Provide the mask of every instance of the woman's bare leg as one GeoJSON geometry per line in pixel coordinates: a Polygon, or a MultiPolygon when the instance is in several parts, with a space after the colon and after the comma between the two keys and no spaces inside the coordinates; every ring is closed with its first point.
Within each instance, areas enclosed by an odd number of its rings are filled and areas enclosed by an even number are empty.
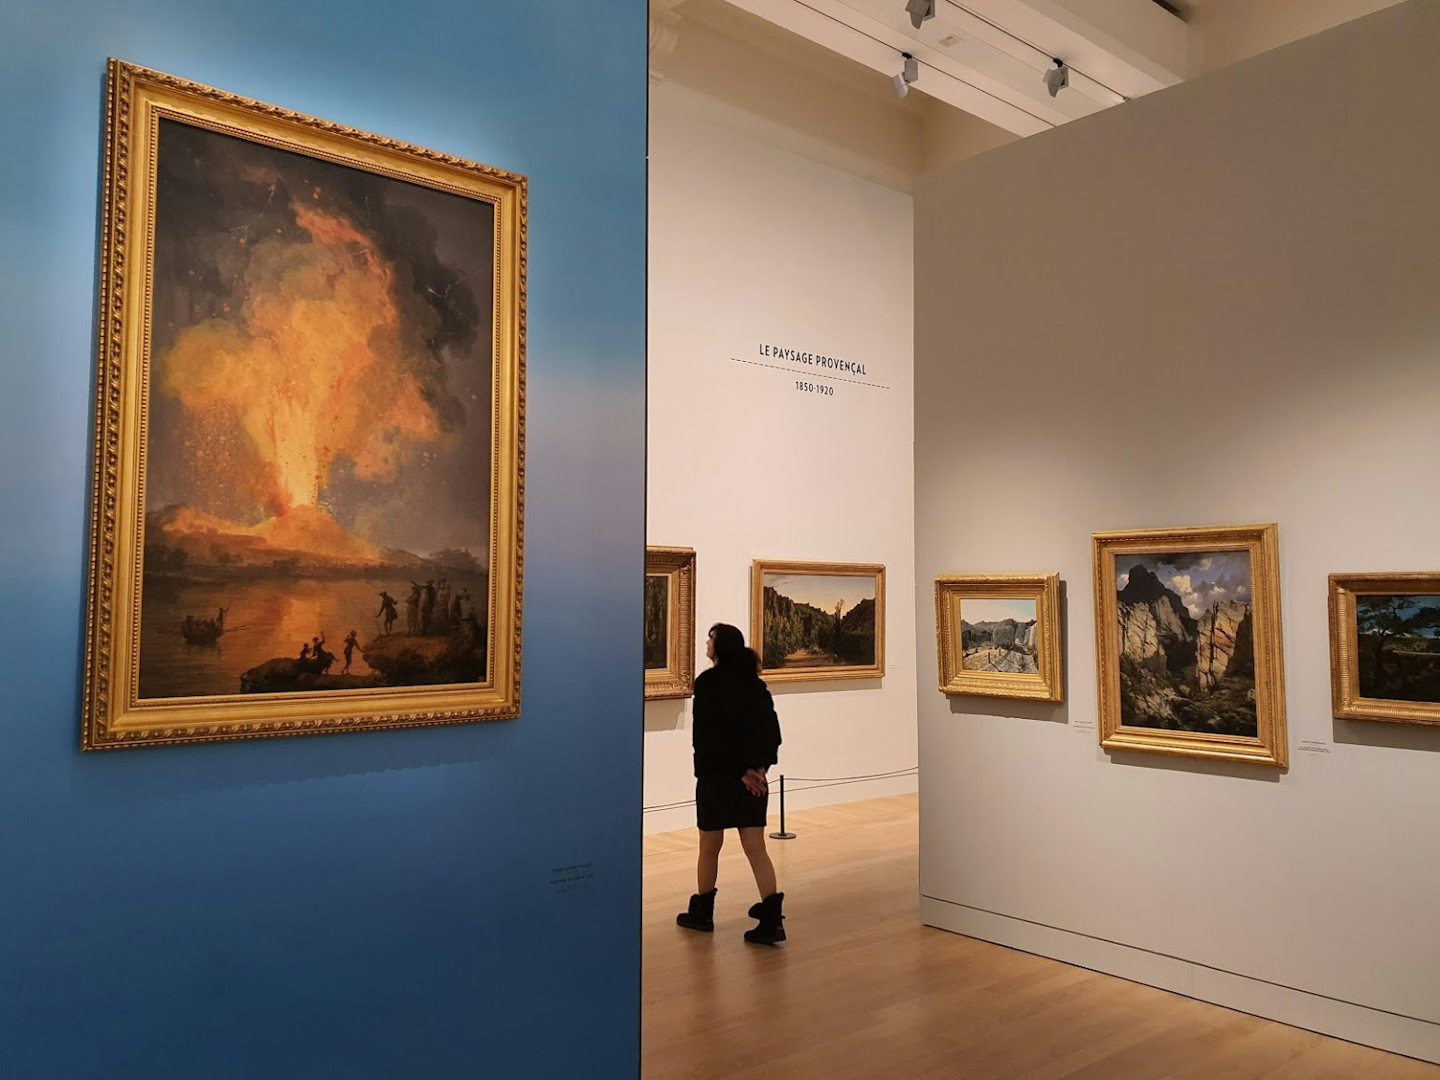
{"type": "Polygon", "coordinates": [[[777,892],[776,872],[767,851],[765,841],[765,831],[763,827],[751,827],[738,829],[743,849],[752,869],[762,901],[777,892]]]}
{"type": "Polygon", "coordinates": [[[715,889],[718,876],[718,862],[724,839],[724,830],[699,830],[699,846],[697,864],[697,892],[702,896],[715,889]]]}

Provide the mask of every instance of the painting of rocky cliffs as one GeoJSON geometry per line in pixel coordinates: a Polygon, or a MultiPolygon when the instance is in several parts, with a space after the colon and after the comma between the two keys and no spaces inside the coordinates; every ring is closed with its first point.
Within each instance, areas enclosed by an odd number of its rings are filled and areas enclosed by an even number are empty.
{"type": "Polygon", "coordinates": [[[1258,732],[1255,674],[1250,554],[1231,551],[1128,556],[1117,559],[1115,583],[1122,723],[1129,726],[1252,737],[1258,732]]]}
{"type": "Polygon", "coordinates": [[[883,567],[848,564],[782,563],[756,563],[753,573],[752,640],[762,657],[765,679],[772,680],[878,676],[883,670],[883,567]]]}
{"type": "Polygon", "coordinates": [[[964,670],[1022,674],[1037,673],[1037,640],[1038,632],[1037,601],[1032,599],[965,598],[961,603],[962,666],[964,670]]]}

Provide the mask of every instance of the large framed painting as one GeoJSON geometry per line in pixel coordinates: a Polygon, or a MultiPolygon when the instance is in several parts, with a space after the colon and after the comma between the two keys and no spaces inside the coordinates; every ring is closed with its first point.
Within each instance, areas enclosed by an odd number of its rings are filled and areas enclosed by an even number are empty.
{"type": "Polygon", "coordinates": [[[326,122],[113,60],[108,75],[96,421],[83,746],[92,749],[465,722],[518,715],[520,675],[526,187],[523,177],[326,122]]]}
{"type": "Polygon", "coordinates": [[[1108,749],[1136,750],[1286,766],[1287,750],[1276,525],[1272,524],[1099,533],[1093,539],[1101,743],[1108,749]]]}
{"type": "Polygon", "coordinates": [[[1059,622],[1059,574],[942,575],[935,582],[939,683],[941,693],[1058,702],[1063,700],[1059,622]]]}
{"type": "Polygon", "coordinates": [[[1421,573],[1335,574],[1329,577],[1329,603],[1333,713],[1340,718],[1440,725],[1440,572],[1421,573]]]}
{"type": "Polygon", "coordinates": [[[649,547],[646,553],[644,609],[644,698],[651,701],[692,697],[695,670],[695,551],[684,548],[649,547]]]}
{"type": "Polygon", "coordinates": [[[866,564],[769,561],[757,560],[752,565],[751,643],[762,658],[762,676],[770,682],[882,678],[884,671],[884,566],[866,564]]]}

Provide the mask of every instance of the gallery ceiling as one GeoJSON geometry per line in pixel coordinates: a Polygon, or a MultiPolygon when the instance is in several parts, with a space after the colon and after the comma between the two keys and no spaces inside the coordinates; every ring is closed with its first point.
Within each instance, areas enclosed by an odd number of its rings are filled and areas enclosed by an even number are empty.
{"type": "Polygon", "coordinates": [[[913,89],[974,114],[1017,135],[1031,135],[1182,81],[1188,65],[1188,39],[1184,21],[1150,0],[937,0],[935,15],[918,29],[912,26],[904,0],[729,0],[735,5],[888,76],[899,72],[905,52],[919,60],[921,76],[913,89]],[[1052,97],[1043,78],[1056,58],[1063,59],[1070,69],[1068,87],[1052,97]]]}
{"type": "MultiPolygon", "coordinates": [[[[904,0],[726,0],[729,4],[889,79],[901,72],[905,53],[917,59],[919,76],[909,90],[978,117],[1017,136],[1033,135],[1178,83],[1196,74],[1233,63],[1391,5],[1399,0],[937,0],[933,16],[914,28],[904,0]],[[1068,67],[1068,84],[1053,95],[1044,80],[1058,58],[1068,67]]],[[[662,20],[684,10],[691,0],[651,0],[662,20]]]]}

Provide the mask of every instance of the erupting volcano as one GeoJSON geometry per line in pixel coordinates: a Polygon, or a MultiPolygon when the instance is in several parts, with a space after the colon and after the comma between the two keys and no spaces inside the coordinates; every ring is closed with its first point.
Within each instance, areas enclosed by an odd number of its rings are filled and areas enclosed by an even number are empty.
{"type": "Polygon", "coordinates": [[[295,508],[316,508],[336,462],[348,460],[357,479],[393,481],[403,455],[442,438],[441,421],[420,387],[428,353],[417,329],[406,333],[394,297],[395,274],[368,237],[344,216],[292,200],[291,209],[303,239],[265,238],[256,243],[244,276],[244,307],[184,329],[159,361],[159,389],[194,414],[237,425],[248,445],[225,463],[228,483],[243,487],[279,516],[295,508]]]}
{"type": "MultiPolygon", "coordinates": [[[[160,120],[145,485],[145,603],[142,615],[141,684],[146,697],[212,691],[175,628],[228,611],[220,641],[230,653],[253,644],[252,660],[296,656],[300,642],[336,634],[380,640],[391,633],[413,590],[422,590],[434,612],[417,620],[417,638],[434,629],[470,637],[434,645],[450,672],[475,670],[482,614],[488,613],[495,223],[493,204],[170,120],[160,120]]],[[[218,692],[235,692],[243,659],[226,656],[212,674],[218,692]]]]}

